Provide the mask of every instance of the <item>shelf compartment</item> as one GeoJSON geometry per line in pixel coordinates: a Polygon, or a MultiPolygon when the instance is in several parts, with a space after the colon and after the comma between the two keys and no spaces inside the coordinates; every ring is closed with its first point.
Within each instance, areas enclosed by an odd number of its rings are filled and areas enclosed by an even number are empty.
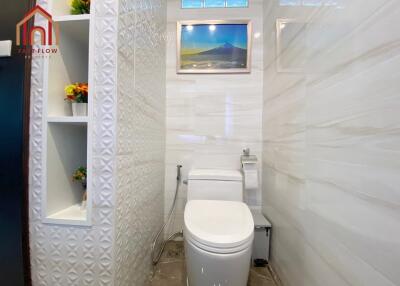
{"type": "Polygon", "coordinates": [[[72,175],[75,170],[81,166],[87,166],[87,125],[66,124],[57,122],[59,123],[48,123],[47,134],[47,159],[46,157],[47,176],[46,180],[47,188],[45,200],[46,204],[44,211],[45,222],[52,222],[51,219],[65,220],[69,221],[73,215],[75,221],[79,221],[84,225],[88,220],[87,213],[82,210],[79,215],[72,211],[77,209],[74,206],[80,205],[83,197],[84,191],[81,184],[72,180],[72,175]]]}
{"type": "MultiPolygon", "coordinates": [[[[71,11],[70,0],[53,0],[52,3],[52,9],[51,9],[53,17],[56,18],[60,16],[77,16],[75,15],[71,15],[71,11]]],[[[90,15],[88,14],[82,14],[85,15],[90,15]]]]}
{"type": "MultiPolygon", "coordinates": [[[[88,82],[89,50],[89,31],[90,21],[78,20],[72,21],[63,21],[59,22],[60,32],[58,51],[49,58],[48,69],[48,108],[47,112],[48,116],[56,117],[65,116],[71,116],[72,114],[70,103],[64,100],[65,96],[64,87],[70,84],[78,82],[88,82]]],[[[68,16],[60,17],[66,19],[68,16]]]]}

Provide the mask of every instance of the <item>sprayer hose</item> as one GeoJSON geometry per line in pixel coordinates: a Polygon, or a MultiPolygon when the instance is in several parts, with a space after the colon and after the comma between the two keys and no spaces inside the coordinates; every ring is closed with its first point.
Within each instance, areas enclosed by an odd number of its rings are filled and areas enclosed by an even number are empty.
{"type": "Polygon", "coordinates": [[[170,222],[173,216],[175,209],[181,181],[181,170],[182,166],[181,165],[177,165],[177,169],[176,186],[175,193],[172,205],[168,214],[167,220],[164,223],[160,229],[155,236],[151,246],[151,254],[152,262],[155,266],[158,263],[165,248],[166,243],[171,240],[179,236],[183,236],[183,232],[181,231],[174,233],[161,243],[161,247],[157,253],[155,253],[155,250],[156,244],[159,238],[163,233],[165,228],[170,222]]]}

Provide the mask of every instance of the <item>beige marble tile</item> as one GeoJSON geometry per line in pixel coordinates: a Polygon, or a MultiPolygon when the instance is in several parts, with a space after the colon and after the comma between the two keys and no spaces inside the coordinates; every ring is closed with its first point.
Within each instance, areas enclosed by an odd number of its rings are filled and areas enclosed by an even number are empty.
{"type": "Polygon", "coordinates": [[[307,286],[345,285],[360,286],[385,285],[389,286],[400,285],[400,275],[395,266],[400,263],[400,210],[399,174],[400,166],[400,119],[398,112],[400,105],[400,51],[398,27],[400,23],[400,6],[398,1],[364,1],[358,0],[336,1],[327,7],[327,1],[292,2],[293,6],[286,6],[284,0],[264,3],[264,66],[263,167],[263,211],[273,223],[272,251],[272,262],[286,285],[307,286]],[[305,23],[304,30],[294,35],[283,53],[277,54],[276,23],[279,18],[305,23]],[[303,69],[296,72],[280,71],[277,67],[279,57],[284,57],[285,65],[297,65],[298,59],[293,58],[302,47],[306,59],[303,69]]]}

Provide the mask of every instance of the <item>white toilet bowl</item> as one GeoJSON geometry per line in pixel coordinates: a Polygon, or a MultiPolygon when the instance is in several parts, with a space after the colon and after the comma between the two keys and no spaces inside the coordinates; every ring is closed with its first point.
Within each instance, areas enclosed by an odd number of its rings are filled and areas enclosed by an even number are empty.
{"type": "Polygon", "coordinates": [[[243,286],[247,285],[249,271],[251,260],[251,253],[254,234],[254,221],[248,206],[242,202],[234,201],[200,200],[190,200],[185,207],[184,222],[185,252],[189,286],[243,286]]]}

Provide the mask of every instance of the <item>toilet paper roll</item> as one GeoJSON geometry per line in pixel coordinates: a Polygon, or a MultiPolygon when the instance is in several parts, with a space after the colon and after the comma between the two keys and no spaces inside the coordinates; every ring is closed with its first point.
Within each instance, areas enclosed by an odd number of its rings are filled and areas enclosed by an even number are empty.
{"type": "Polygon", "coordinates": [[[247,190],[251,190],[258,189],[258,172],[257,165],[254,163],[251,163],[247,164],[243,164],[242,171],[243,169],[244,181],[244,189],[247,190]]]}

